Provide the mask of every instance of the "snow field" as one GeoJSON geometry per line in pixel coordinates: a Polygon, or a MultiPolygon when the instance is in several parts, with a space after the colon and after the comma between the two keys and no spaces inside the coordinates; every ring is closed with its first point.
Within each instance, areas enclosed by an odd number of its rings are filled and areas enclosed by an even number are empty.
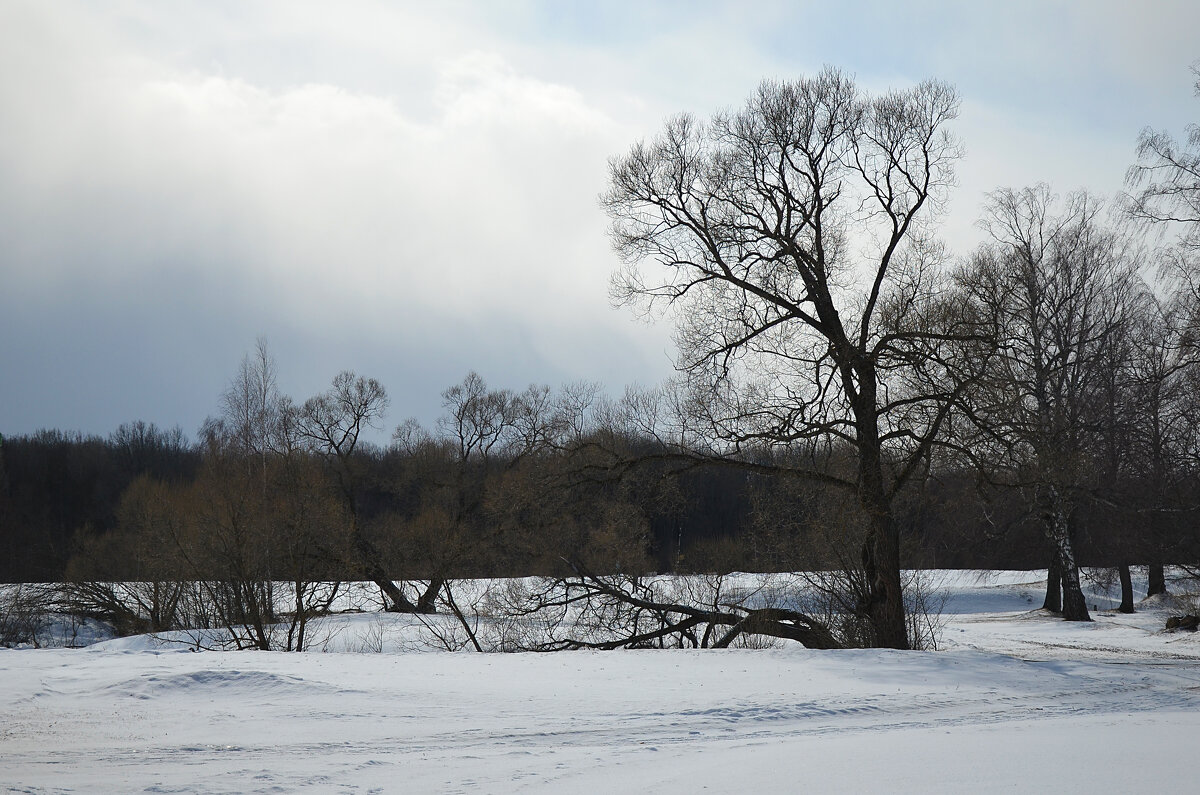
{"type": "MultiPolygon", "coordinates": [[[[0,787],[19,792],[630,792],[1036,792],[1118,792],[1153,786],[1167,793],[1195,791],[1190,749],[1200,729],[1200,646],[1195,635],[1160,633],[1167,607],[1155,605],[1130,617],[1100,613],[1092,625],[1070,625],[1031,609],[1027,596],[1038,595],[1037,572],[987,578],[942,574],[948,592],[942,652],[810,651],[793,644],[766,650],[570,652],[553,654],[192,652],[139,637],[110,641],[81,650],[0,650],[0,787]]],[[[327,631],[346,649],[377,625],[398,638],[412,631],[410,617],[362,614],[330,619],[327,631]]]]}

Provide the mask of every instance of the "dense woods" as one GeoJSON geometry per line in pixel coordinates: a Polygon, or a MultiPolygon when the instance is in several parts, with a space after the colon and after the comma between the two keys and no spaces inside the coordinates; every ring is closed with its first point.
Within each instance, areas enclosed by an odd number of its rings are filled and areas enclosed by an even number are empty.
{"type": "MultiPolygon", "coordinates": [[[[597,462],[621,431],[599,427],[580,428],[570,446],[556,441],[536,450],[492,449],[485,460],[465,460],[458,442],[408,425],[388,448],[365,444],[354,452],[353,504],[387,576],[392,579],[553,574],[577,558],[602,571],[635,562],[644,572],[780,571],[839,562],[829,537],[836,537],[845,502],[832,487],[795,482],[783,475],[718,467],[682,467],[660,458],[605,479],[597,462]]],[[[135,551],[143,539],[156,548],[174,578],[196,573],[174,548],[178,540],[165,533],[171,514],[196,516],[203,499],[210,509],[218,496],[256,481],[278,502],[252,506],[260,512],[316,511],[323,574],[332,580],[367,576],[345,539],[350,523],[336,471],[313,451],[293,453],[294,460],[242,456],[149,424],[130,422],[104,438],[53,431],[4,438],[0,453],[0,579],[6,582],[52,582],[79,575],[111,580],[148,578],[148,552],[135,551]],[[160,526],[163,536],[145,539],[160,526]]],[[[984,479],[972,467],[947,467],[929,475],[907,495],[897,511],[907,539],[901,551],[905,567],[1022,569],[1047,566],[1050,545],[1020,493],[984,479]]],[[[1200,477],[1183,457],[1165,462],[1138,454],[1151,440],[1141,439],[1113,478],[1099,468],[1096,490],[1077,505],[1077,557],[1085,567],[1200,559],[1200,477]]],[[[262,541],[273,575],[285,580],[299,563],[288,557],[295,530],[262,541]]],[[[650,436],[623,438],[626,451],[651,459],[667,450],[650,436]]],[[[555,392],[534,390],[562,404],[573,398],[572,389],[555,392]]],[[[1111,441],[1105,439],[1096,456],[1111,454],[1111,441]]]]}

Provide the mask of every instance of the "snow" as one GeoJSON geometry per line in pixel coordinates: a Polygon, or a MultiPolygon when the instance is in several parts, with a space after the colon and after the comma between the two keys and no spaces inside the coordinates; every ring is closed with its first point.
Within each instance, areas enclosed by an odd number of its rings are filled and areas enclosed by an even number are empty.
{"type": "MultiPolygon", "coordinates": [[[[941,573],[936,584],[947,592],[941,652],[811,651],[793,644],[767,649],[571,652],[538,655],[412,652],[415,628],[410,617],[363,614],[332,618],[322,626],[330,653],[191,652],[186,644],[141,637],[112,640],[81,649],[0,650],[0,787],[22,792],[557,792],[918,792],[1129,791],[1153,787],[1166,793],[1196,790],[1189,749],[1200,730],[1200,645],[1196,634],[1160,631],[1171,606],[1155,600],[1130,617],[1101,611],[1092,624],[1067,624],[1039,610],[1043,573],[941,573]]],[[[1092,591],[1088,601],[1105,607],[1103,592],[1092,591]]]]}

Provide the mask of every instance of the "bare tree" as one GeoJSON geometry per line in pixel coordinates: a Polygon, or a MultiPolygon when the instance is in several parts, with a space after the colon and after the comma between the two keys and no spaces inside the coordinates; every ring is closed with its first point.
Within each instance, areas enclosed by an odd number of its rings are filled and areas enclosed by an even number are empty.
{"type": "Polygon", "coordinates": [[[1196,472],[1194,453],[1200,430],[1196,381],[1200,374],[1200,351],[1195,348],[1193,324],[1196,310],[1187,285],[1176,283],[1177,294],[1163,298],[1148,293],[1135,320],[1126,399],[1130,421],[1128,472],[1136,488],[1129,501],[1142,520],[1143,531],[1135,548],[1149,565],[1148,595],[1166,593],[1164,561],[1188,552],[1188,533],[1179,530],[1188,509],[1196,510],[1195,498],[1188,499],[1188,486],[1196,472]]]}
{"type": "Polygon", "coordinates": [[[386,406],[386,396],[378,382],[343,373],[336,377],[330,390],[298,407],[277,390],[274,359],[260,338],[254,356],[247,356],[222,398],[220,415],[205,422],[203,462],[195,482],[166,492],[164,515],[151,521],[125,522],[131,531],[152,527],[171,542],[199,587],[205,613],[228,631],[237,647],[305,649],[310,618],[326,610],[339,589],[340,565],[350,558],[345,543],[357,537],[355,502],[356,450],[362,428],[374,421],[386,406]],[[290,597],[283,596],[282,581],[291,585],[290,597]]]}
{"type": "Polygon", "coordinates": [[[114,450],[122,467],[131,474],[167,470],[185,458],[189,445],[181,428],[176,426],[168,430],[159,429],[154,423],[137,421],[120,425],[109,437],[109,444],[114,450]]]}
{"type": "MultiPolygon", "coordinates": [[[[1130,191],[1123,198],[1123,207],[1131,218],[1162,231],[1173,230],[1178,234],[1165,253],[1163,273],[1174,288],[1175,298],[1171,311],[1172,318],[1182,323],[1182,334],[1177,338],[1188,364],[1187,371],[1168,379],[1185,383],[1195,381],[1195,363],[1200,357],[1200,124],[1192,123],[1185,128],[1185,138],[1181,143],[1169,132],[1146,127],[1139,136],[1136,151],[1138,162],[1127,170],[1126,183],[1130,191]]],[[[1165,593],[1166,583],[1161,562],[1153,561],[1150,570],[1150,594],[1165,593]]],[[[1200,411],[1192,408],[1182,410],[1181,419],[1192,418],[1191,426],[1195,427],[1195,417],[1200,411]]],[[[1195,93],[1200,98],[1200,62],[1191,67],[1196,78],[1195,93]]],[[[1195,404],[1193,383],[1190,402],[1195,404]]]]}
{"type": "Polygon", "coordinates": [[[374,427],[386,412],[389,402],[385,388],[376,379],[357,376],[348,370],[335,375],[328,390],[307,400],[296,412],[295,426],[298,440],[327,461],[335,474],[344,506],[349,518],[349,534],[359,562],[365,569],[367,575],[388,599],[389,609],[401,612],[413,612],[417,610],[382,567],[380,553],[363,532],[359,519],[358,490],[360,483],[358,453],[361,434],[367,427],[374,427]]]}
{"type": "Polygon", "coordinates": [[[499,527],[485,520],[487,494],[501,471],[515,465],[522,457],[547,448],[551,442],[551,394],[549,388],[532,386],[520,395],[506,389],[489,389],[484,379],[472,371],[459,383],[442,391],[443,414],[438,419],[435,433],[429,433],[412,419],[397,427],[392,439],[397,450],[404,453],[420,489],[419,508],[396,528],[409,552],[404,556],[424,570],[425,580],[419,584],[416,611],[422,613],[433,612],[440,593],[443,604],[461,618],[453,598],[450,578],[458,571],[482,566],[499,527]]]}
{"type": "Polygon", "coordinates": [[[848,76],[830,68],[813,78],[762,84],[740,111],[716,114],[707,125],[686,114],[670,119],[659,137],[612,161],[604,204],[611,216],[613,244],[628,266],[614,281],[618,301],[674,309],[684,391],[674,399],[681,425],[658,435],[684,456],[700,449],[709,461],[744,465],[749,451],[782,447],[818,452],[844,447],[854,456],[850,472],[827,471],[794,456],[783,469],[795,476],[828,483],[857,496],[865,519],[860,551],[868,592],[856,609],[870,625],[874,646],[908,648],[900,571],[899,530],[893,519],[892,502],[930,453],[953,400],[943,385],[913,390],[900,382],[954,331],[929,325],[928,307],[942,251],[928,237],[961,150],[946,128],[958,112],[954,89],[935,80],[870,98],[848,76]]]}
{"type": "MultiPolygon", "coordinates": [[[[992,327],[996,346],[986,378],[970,395],[970,414],[980,433],[974,445],[984,464],[1025,495],[1031,514],[1039,518],[1053,549],[1050,590],[1056,589],[1054,573],[1061,577],[1063,616],[1069,620],[1090,620],[1080,585],[1076,549],[1076,509],[1093,484],[1097,441],[1104,426],[1103,391],[1105,374],[1111,372],[1109,357],[1118,347],[1138,284],[1126,241],[1099,221],[1100,204],[1085,193],[1073,194],[1060,214],[1055,213],[1055,197],[1045,184],[1019,191],[1005,189],[992,192],[983,225],[994,241],[979,250],[960,275],[960,286],[980,321],[992,327]]],[[[1056,594],[1048,594],[1047,606],[1056,607],[1056,594]]]]}
{"type": "MultiPolygon", "coordinates": [[[[1133,218],[1152,224],[1174,225],[1179,227],[1181,248],[1194,256],[1200,254],[1200,124],[1190,124],[1185,128],[1186,138],[1182,144],[1168,132],[1146,127],[1139,136],[1136,150],[1138,162],[1127,171],[1126,182],[1132,192],[1124,197],[1124,208],[1133,218]]],[[[1200,63],[1191,68],[1197,79],[1194,92],[1200,98],[1200,63]]]]}
{"type": "Polygon", "coordinates": [[[117,524],[114,530],[102,536],[82,537],[78,542],[80,549],[67,566],[62,598],[74,613],[107,622],[118,635],[171,630],[187,625],[181,608],[192,585],[180,576],[187,570],[172,541],[182,518],[174,508],[173,487],[143,475],[133,481],[123,494],[117,510],[117,524]]]}
{"type": "Polygon", "coordinates": [[[479,460],[486,463],[495,451],[499,451],[510,437],[516,412],[515,397],[509,390],[489,390],[481,377],[472,370],[464,379],[462,383],[448,388],[442,394],[444,413],[438,421],[438,429],[456,448],[457,458],[461,461],[479,460]]]}
{"type": "Polygon", "coordinates": [[[0,649],[25,644],[40,646],[40,636],[52,617],[51,611],[59,597],[53,585],[16,583],[12,584],[0,584],[0,649]]]}
{"type": "Polygon", "coordinates": [[[246,457],[257,457],[264,468],[268,454],[278,447],[283,415],[284,401],[277,384],[276,363],[265,338],[259,337],[253,353],[245,355],[237,373],[221,395],[219,417],[207,419],[200,435],[209,437],[220,436],[224,445],[231,446],[246,457]]]}

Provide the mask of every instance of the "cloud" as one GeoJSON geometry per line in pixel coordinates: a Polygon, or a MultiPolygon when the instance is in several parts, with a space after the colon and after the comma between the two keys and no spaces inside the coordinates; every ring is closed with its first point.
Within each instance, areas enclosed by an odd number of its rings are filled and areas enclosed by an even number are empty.
{"type": "Polygon", "coordinates": [[[958,130],[968,149],[945,230],[957,252],[973,245],[979,198],[995,186],[1049,179],[1063,192],[1083,184],[1105,191],[1116,189],[1141,125],[1182,127],[1182,114],[1194,110],[1183,55],[1198,12],[1170,2],[1147,14],[1108,4],[1092,14],[1066,4],[995,9],[933,4],[901,10],[884,3],[845,8],[812,4],[601,4],[581,16],[561,4],[413,3],[242,3],[116,4],[14,2],[0,4],[0,286],[0,366],[35,371],[23,386],[5,378],[0,393],[12,429],[44,425],[104,429],[138,414],[164,422],[146,409],[159,394],[188,428],[213,406],[222,383],[259,332],[270,336],[297,392],[312,393],[342,366],[360,369],[407,393],[411,412],[430,417],[439,391],[473,367],[500,384],[602,377],[614,389],[631,380],[654,381],[667,371],[668,327],[648,328],[607,303],[607,280],[614,263],[597,197],[605,186],[607,158],[655,132],[665,114],[738,105],[761,77],[794,77],[835,62],[874,91],[933,75],[956,83],[966,100],[958,130]],[[71,393],[72,373],[91,378],[90,396],[71,393]]]}
{"type": "MultiPolygon", "coordinates": [[[[443,61],[429,90],[433,111],[426,119],[406,114],[397,98],[318,82],[271,88],[242,79],[130,56],[112,43],[55,26],[43,31],[48,38],[7,56],[4,116],[21,119],[0,153],[0,238],[11,242],[3,258],[7,303],[38,302],[51,314],[85,303],[96,324],[115,330],[117,319],[168,303],[185,290],[193,324],[207,316],[232,329],[260,328],[344,341],[345,348],[389,340],[398,357],[443,356],[465,371],[474,355],[512,361],[515,372],[542,380],[585,377],[601,346],[624,348],[607,374],[628,380],[663,368],[662,335],[647,331],[610,310],[606,288],[611,259],[596,198],[603,185],[606,156],[628,140],[629,133],[572,88],[520,74],[499,54],[476,50],[443,61]],[[33,67],[47,51],[69,54],[39,74],[33,67]],[[37,91],[10,76],[34,73],[37,91]]],[[[202,345],[203,331],[193,327],[181,347],[202,345]]],[[[434,395],[444,384],[422,386],[434,395]]]]}
{"type": "Polygon", "coordinates": [[[473,54],[448,66],[437,90],[442,116],[429,124],[412,123],[389,99],[315,83],[272,92],[237,79],[197,74],[144,76],[108,86],[103,101],[74,106],[66,117],[46,118],[46,125],[78,131],[74,137],[54,137],[44,128],[30,129],[4,168],[23,195],[25,223],[46,232],[21,236],[42,246],[37,259],[63,268],[18,267],[24,278],[45,281],[77,276],[71,264],[87,251],[124,252],[95,277],[103,281],[165,264],[229,260],[222,277],[262,276],[306,303],[342,291],[363,299],[390,297],[389,288],[447,289],[474,307],[506,290],[513,273],[484,263],[521,265],[520,284],[556,279],[562,250],[571,248],[580,228],[594,231],[595,202],[612,124],[568,89],[516,76],[500,59],[473,54]],[[61,164],[56,175],[45,163],[61,164]]]}

